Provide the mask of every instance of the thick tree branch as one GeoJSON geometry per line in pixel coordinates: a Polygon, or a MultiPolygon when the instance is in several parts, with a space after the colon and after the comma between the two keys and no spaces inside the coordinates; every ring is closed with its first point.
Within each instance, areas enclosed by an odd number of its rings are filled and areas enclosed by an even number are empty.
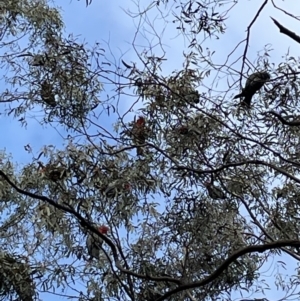
{"type": "Polygon", "coordinates": [[[279,241],[266,244],[262,245],[255,245],[246,247],[239,250],[234,253],[227,259],[208,277],[201,281],[192,282],[187,284],[182,285],[175,289],[168,292],[161,297],[155,300],[158,301],[162,301],[175,294],[182,291],[193,288],[197,288],[208,284],[214,280],[219,276],[220,276],[222,272],[228,268],[230,264],[240,257],[247,254],[257,252],[261,253],[270,250],[289,246],[292,247],[300,247],[300,241],[296,240],[286,240],[284,241],[279,241]]]}
{"type": "Polygon", "coordinates": [[[300,126],[300,121],[288,121],[285,119],[279,114],[273,111],[269,111],[271,112],[267,112],[277,117],[279,121],[281,121],[282,124],[292,126],[300,126]]]}
{"type": "Polygon", "coordinates": [[[293,32],[288,29],[282,25],[275,19],[271,17],[271,18],[277,27],[279,28],[280,32],[288,36],[292,39],[299,43],[300,43],[300,36],[297,35],[293,32]]]}
{"type": "Polygon", "coordinates": [[[94,234],[99,236],[110,246],[116,266],[121,272],[125,273],[138,278],[143,279],[155,281],[171,282],[173,283],[180,284],[181,280],[170,277],[156,277],[149,275],[145,275],[139,274],[123,268],[120,261],[118,257],[118,253],[116,247],[112,241],[106,236],[102,234],[85,219],[78,213],[70,207],[64,206],[52,200],[45,196],[35,194],[24,190],[20,188],[12,182],[6,174],[0,169],[0,176],[2,176],[8,184],[12,186],[15,190],[21,194],[31,197],[31,198],[40,200],[46,202],[50,204],[56,208],[69,213],[73,215],[77,218],[81,225],[85,227],[90,230],[94,234]]]}
{"type": "Polygon", "coordinates": [[[261,160],[246,160],[241,162],[231,163],[225,164],[217,168],[208,170],[200,170],[183,166],[174,167],[173,169],[191,171],[197,174],[210,174],[222,171],[223,170],[231,167],[235,167],[249,164],[256,165],[261,165],[266,166],[286,176],[286,177],[291,179],[297,183],[300,184],[300,179],[292,175],[283,169],[274,165],[270,163],[265,162],[261,160]]]}

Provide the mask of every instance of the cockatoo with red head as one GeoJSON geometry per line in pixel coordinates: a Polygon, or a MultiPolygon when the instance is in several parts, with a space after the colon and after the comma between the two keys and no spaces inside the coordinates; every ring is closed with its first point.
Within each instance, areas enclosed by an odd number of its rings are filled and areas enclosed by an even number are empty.
{"type": "MultiPolygon", "coordinates": [[[[90,260],[94,258],[97,259],[99,259],[101,248],[103,241],[101,237],[92,232],[89,232],[87,236],[86,243],[87,249],[90,256],[90,260]]],[[[109,229],[107,226],[103,225],[99,227],[98,228],[99,233],[106,235],[109,230],[109,229]]]]}
{"type": "MultiPolygon", "coordinates": [[[[145,118],[143,116],[139,116],[138,118],[133,124],[132,130],[133,142],[138,145],[141,144],[145,144],[147,137],[147,131],[145,118]]],[[[137,155],[143,155],[143,151],[142,147],[137,147],[137,155]]]]}

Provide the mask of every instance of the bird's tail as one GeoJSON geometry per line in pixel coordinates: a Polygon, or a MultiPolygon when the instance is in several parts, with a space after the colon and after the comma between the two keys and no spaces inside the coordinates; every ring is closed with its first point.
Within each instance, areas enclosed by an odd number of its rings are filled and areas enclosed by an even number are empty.
{"type": "Polygon", "coordinates": [[[137,148],[136,146],[137,155],[139,156],[143,156],[144,152],[144,149],[142,147],[138,146],[137,148]]]}
{"type": "Polygon", "coordinates": [[[253,95],[246,95],[244,99],[243,100],[243,104],[245,104],[249,107],[250,107],[252,98],[253,95]]]}
{"type": "Polygon", "coordinates": [[[235,99],[240,98],[244,96],[243,93],[244,92],[241,93],[237,95],[232,99],[235,99]]]}

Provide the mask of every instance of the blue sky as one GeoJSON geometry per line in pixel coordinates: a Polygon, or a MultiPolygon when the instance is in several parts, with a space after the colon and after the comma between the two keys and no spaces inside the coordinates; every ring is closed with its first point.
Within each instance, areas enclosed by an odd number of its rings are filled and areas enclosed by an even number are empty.
{"type": "MultiPolygon", "coordinates": [[[[131,43],[137,27],[138,19],[132,20],[121,8],[136,11],[136,5],[130,1],[114,1],[94,0],[90,6],[85,7],[85,0],[77,1],[71,1],[56,1],[62,8],[62,14],[66,26],[65,31],[66,35],[72,33],[80,39],[85,41],[92,45],[95,41],[102,42],[108,42],[117,59],[123,53],[125,62],[136,61],[136,56],[132,50],[131,43]]],[[[4,133],[0,143],[0,149],[5,149],[7,153],[11,153],[16,162],[25,164],[31,161],[31,155],[24,150],[24,146],[29,143],[36,153],[46,144],[63,145],[60,133],[64,135],[63,131],[49,126],[43,128],[33,119],[28,120],[28,128],[21,128],[19,123],[11,118],[0,115],[0,125],[4,133]]],[[[261,14],[251,31],[250,42],[250,47],[248,51],[248,57],[251,61],[255,60],[258,51],[262,49],[266,44],[271,44],[273,49],[271,59],[277,65],[280,61],[289,48],[290,55],[298,56],[300,45],[280,33],[269,17],[272,16],[285,26],[296,32],[299,27],[299,22],[273,8],[269,4],[261,14]]],[[[218,40],[208,40],[206,46],[216,50],[215,61],[222,64],[227,56],[238,43],[246,37],[246,29],[262,2],[261,0],[254,0],[250,1],[242,0],[229,14],[229,18],[226,22],[228,31],[218,40]]],[[[166,46],[168,61],[164,63],[163,73],[167,75],[174,70],[182,68],[182,51],[189,45],[176,31],[174,25],[170,24],[164,32],[164,42],[166,46]]],[[[296,15],[300,15],[300,6],[297,0],[292,1],[278,1],[279,6],[296,15]]],[[[286,273],[295,267],[295,262],[283,255],[280,260],[285,261],[289,266],[286,273]]],[[[278,299],[282,297],[274,290],[266,294],[269,299],[278,299]]],[[[161,22],[157,20],[155,25],[160,33],[164,29],[161,22]]],[[[124,109],[130,105],[131,99],[125,99],[123,103],[124,109]]],[[[218,90],[227,89],[226,80],[224,84],[219,83],[218,90]]],[[[244,48],[244,43],[235,56],[242,55],[244,48]]],[[[143,0],[140,4],[143,8],[143,4],[150,1],[143,0]]],[[[268,263],[262,270],[268,271],[268,263]]],[[[237,87],[228,98],[238,91],[237,87]]],[[[139,38],[140,44],[146,42],[139,38]]],[[[269,283],[273,283],[272,276],[269,283]]],[[[240,65],[236,64],[237,71],[240,65]]],[[[260,294],[255,297],[264,297],[260,294]]]]}
{"type": "MultiPolygon", "coordinates": [[[[119,1],[100,1],[94,0],[90,6],[85,7],[85,1],[68,1],[64,4],[56,3],[62,7],[62,14],[66,26],[65,30],[66,34],[72,33],[81,40],[86,40],[91,46],[95,41],[108,42],[117,59],[123,53],[125,62],[136,61],[136,57],[131,48],[132,38],[136,30],[137,19],[133,20],[123,12],[129,7],[132,11],[136,11],[136,6],[130,1],[123,2],[119,1]]],[[[268,6],[262,13],[252,29],[250,40],[250,48],[248,52],[248,59],[254,60],[259,50],[269,43],[273,46],[271,61],[278,63],[289,47],[291,55],[297,54],[299,45],[279,32],[269,17],[274,17],[285,26],[296,31],[299,25],[296,20],[268,6]]],[[[27,128],[21,128],[16,120],[0,115],[0,124],[5,130],[5,134],[0,143],[0,147],[13,155],[17,162],[27,162],[32,158],[24,151],[24,147],[28,142],[37,152],[43,144],[61,144],[61,138],[57,130],[48,126],[46,130],[37,125],[36,121],[29,119],[27,128]]],[[[207,46],[217,50],[214,56],[216,62],[223,63],[229,53],[238,42],[245,38],[247,26],[252,19],[261,2],[260,0],[253,1],[240,1],[229,14],[229,18],[226,22],[228,27],[226,34],[222,35],[221,39],[208,41],[207,46]]],[[[188,43],[175,31],[174,26],[170,24],[164,32],[164,42],[166,46],[168,60],[164,65],[163,74],[168,75],[171,71],[182,68],[182,52],[188,43]]],[[[279,2],[287,10],[297,15],[300,9],[295,1],[279,2]]],[[[158,20],[155,24],[160,32],[162,23],[158,20]]],[[[240,55],[245,48],[240,47],[240,55]]],[[[222,83],[217,87],[222,90],[222,83]]],[[[130,98],[123,103],[130,102],[130,98]]],[[[239,64],[235,67],[238,71],[239,64]]],[[[232,95],[237,91],[233,90],[232,95]]],[[[223,85],[226,90],[227,86],[223,85]]]]}

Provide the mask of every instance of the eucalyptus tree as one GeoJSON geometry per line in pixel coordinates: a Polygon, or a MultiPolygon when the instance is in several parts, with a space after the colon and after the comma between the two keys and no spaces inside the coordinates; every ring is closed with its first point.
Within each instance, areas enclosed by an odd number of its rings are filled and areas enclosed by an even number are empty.
{"type": "MultiPolygon", "coordinates": [[[[163,14],[165,23],[174,26],[189,43],[187,52],[183,56],[183,68],[164,75],[164,62],[169,58],[157,53],[159,48],[164,53],[164,38],[152,27],[139,27],[137,32],[142,34],[152,28],[149,47],[140,51],[136,34],[131,45],[138,58],[134,62],[123,59],[110,61],[99,43],[91,47],[63,34],[63,22],[59,10],[44,1],[16,1],[1,2],[1,68],[9,71],[3,75],[6,85],[0,99],[3,103],[3,113],[17,118],[25,126],[28,114],[39,110],[38,124],[58,126],[67,131],[64,148],[59,149],[51,145],[41,146],[41,150],[26,149],[32,154],[32,162],[20,164],[2,150],[0,175],[1,219],[0,294],[3,299],[17,296],[21,301],[30,301],[46,292],[80,300],[175,300],[230,300],[234,291],[249,299],[254,293],[263,293],[268,287],[260,268],[268,261],[284,253],[283,261],[290,257],[297,263],[299,259],[299,196],[298,158],[299,152],[298,59],[291,57],[275,66],[266,47],[253,66],[247,58],[249,35],[245,42],[245,55],[241,57],[240,83],[256,71],[271,75],[254,91],[251,107],[241,106],[233,97],[240,87],[233,80],[234,63],[216,64],[210,51],[202,51],[209,37],[220,38],[226,31],[227,15],[236,2],[220,1],[184,2],[180,5],[167,1],[155,1],[136,16],[145,21],[152,12],[163,14]],[[229,84],[226,91],[219,92],[216,86],[229,84]]],[[[278,272],[274,281],[287,298],[297,295],[298,274],[292,275],[287,284],[278,272]]],[[[297,42],[297,36],[275,19],[273,25],[297,42]]],[[[259,9],[253,23],[267,4],[267,0],[259,9]]]]}

